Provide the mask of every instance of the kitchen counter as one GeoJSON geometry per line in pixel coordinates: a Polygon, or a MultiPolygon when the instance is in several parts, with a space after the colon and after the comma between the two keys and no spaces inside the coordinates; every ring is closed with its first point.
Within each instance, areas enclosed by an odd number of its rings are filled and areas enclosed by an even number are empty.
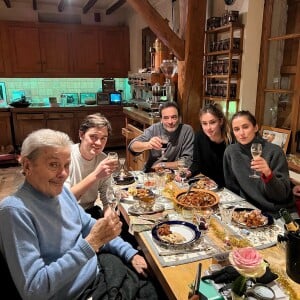
{"type": "Polygon", "coordinates": [[[161,119],[158,117],[154,117],[149,114],[149,112],[144,111],[144,110],[133,107],[123,107],[123,111],[125,115],[129,117],[131,119],[142,124],[149,125],[151,125],[158,122],[161,119]]]}

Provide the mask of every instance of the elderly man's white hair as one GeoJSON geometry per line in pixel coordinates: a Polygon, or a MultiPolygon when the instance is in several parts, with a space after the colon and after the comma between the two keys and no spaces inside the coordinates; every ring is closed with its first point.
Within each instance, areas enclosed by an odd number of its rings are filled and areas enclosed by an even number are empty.
{"type": "Polygon", "coordinates": [[[46,147],[70,147],[73,143],[69,136],[65,133],[57,131],[50,129],[42,129],[31,132],[26,138],[23,142],[21,150],[21,164],[24,157],[33,158],[34,154],[40,149],[46,147]]]}

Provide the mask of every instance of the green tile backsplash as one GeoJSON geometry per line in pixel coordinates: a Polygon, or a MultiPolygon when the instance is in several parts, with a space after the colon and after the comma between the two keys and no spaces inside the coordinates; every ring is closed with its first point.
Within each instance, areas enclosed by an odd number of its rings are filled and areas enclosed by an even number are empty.
{"type": "MultiPolygon", "coordinates": [[[[47,102],[49,97],[57,97],[58,102],[60,101],[60,97],[61,93],[95,93],[102,89],[102,78],[0,78],[0,82],[4,82],[5,84],[7,99],[8,104],[12,97],[12,90],[24,90],[27,97],[31,97],[33,103],[47,102]]],[[[123,99],[130,99],[130,89],[127,78],[115,78],[116,90],[123,90],[123,99]]]]}

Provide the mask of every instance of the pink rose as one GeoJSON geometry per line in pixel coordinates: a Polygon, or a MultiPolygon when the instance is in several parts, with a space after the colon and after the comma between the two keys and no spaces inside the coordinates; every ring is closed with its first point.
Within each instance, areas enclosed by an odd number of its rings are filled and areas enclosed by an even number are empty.
{"type": "Polygon", "coordinates": [[[245,247],[247,248],[242,248],[234,250],[229,254],[229,259],[232,265],[236,268],[239,273],[245,276],[254,277],[258,277],[262,276],[265,272],[266,268],[266,264],[265,264],[263,259],[259,252],[254,248],[250,247],[245,247]]]}

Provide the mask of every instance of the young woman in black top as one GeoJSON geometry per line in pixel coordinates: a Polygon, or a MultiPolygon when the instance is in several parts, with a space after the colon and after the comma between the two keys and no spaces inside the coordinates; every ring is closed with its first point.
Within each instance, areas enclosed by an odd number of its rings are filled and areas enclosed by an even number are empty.
{"type": "Polygon", "coordinates": [[[231,140],[230,128],[227,120],[222,110],[221,106],[215,103],[216,104],[208,104],[201,109],[199,113],[199,118],[201,126],[201,130],[195,134],[193,156],[193,161],[189,171],[188,177],[194,176],[201,173],[207,176],[216,182],[220,188],[224,186],[223,163],[223,154],[227,145],[231,143],[232,139],[231,140]]]}

